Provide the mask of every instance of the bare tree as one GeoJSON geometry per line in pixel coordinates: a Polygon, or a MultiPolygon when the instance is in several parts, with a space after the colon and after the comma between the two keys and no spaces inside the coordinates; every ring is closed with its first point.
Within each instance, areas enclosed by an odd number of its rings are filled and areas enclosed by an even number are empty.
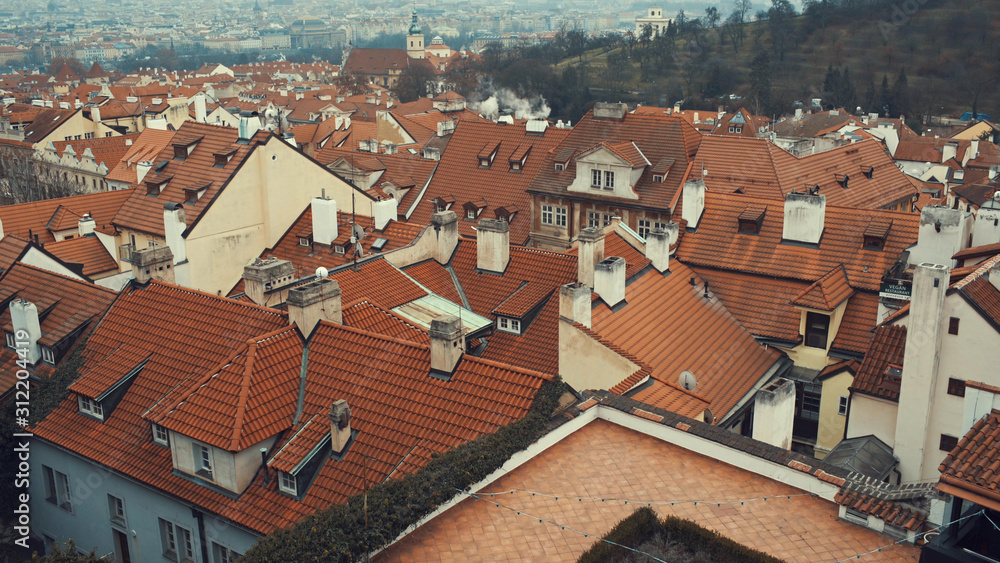
{"type": "Polygon", "coordinates": [[[0,148],[0,203],[7,205],[37,201],[79,194],[85,192],[80,186],[70,181],[67,175],[49,167],[44,167],[35,157],[34,150],[29,146],[2,144],[0,148]]]}

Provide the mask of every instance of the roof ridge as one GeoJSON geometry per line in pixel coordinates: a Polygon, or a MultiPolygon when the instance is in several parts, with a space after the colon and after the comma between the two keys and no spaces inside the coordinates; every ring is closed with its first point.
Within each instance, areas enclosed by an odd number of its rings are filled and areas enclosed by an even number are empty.
{"type": "Polygon", "coordinates": [[[953,289],[961,289],[973,281],[981,277],[989,271],[995,266],[1000,265],[1000,253],[984,261],[983,260],[974,271],[952,286],[953,289]]]}
{"type": "Polygon", "coordinates": [[[218,295],[192,288],[171,284],[154,279],[147,282],[151,285],[161,286],[165,288],[203,297],[215,299],[230,303],[236,304],[247,308],[254,309],[273,314],[277,316],[283,317],[287,316],[287,313],[283,313],[273,308],[258,305],[254,303],[231,298],[226,296],[218,295]]]}
{"type": "MultiPolygon", "coordinates": [[[[8,269],[8,272],[13,270],[16,267],[22,267],[27,268],[41,272],[47,275],[54,275],[67,280],[92,288],[111,293],[117,295],[119,292],[113,290],[99,285],[74,278],[26,263],[22,261],[18,261],[8,269]]],[[[22,240],[15,235],[8,235],[22,240]]]]}
{"type": "Polygon", "coordinates": [[[242,380],[240,387],[240,394],[238,398],[234,420],[230,448],[232,450],[237,450],[243,433],[243,427],[250,388],[252,384],[253,368],[257,347],[257,341],[252,339],[248,344],[248,348],[244,362],[244,368],[242,380]]]}

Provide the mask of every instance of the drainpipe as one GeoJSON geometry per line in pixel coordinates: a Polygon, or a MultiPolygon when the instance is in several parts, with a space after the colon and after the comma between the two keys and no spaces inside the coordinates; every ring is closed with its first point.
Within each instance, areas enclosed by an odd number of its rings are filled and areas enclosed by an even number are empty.
{"type": "Polygon", "coordinates": [[[192,508],[192,514],[198,524],[198,531],[202,557],[202,561],[209,561],[209,557],[206,534],[204,522],[204,516],[202,512],[196,509],[192,508]]]}

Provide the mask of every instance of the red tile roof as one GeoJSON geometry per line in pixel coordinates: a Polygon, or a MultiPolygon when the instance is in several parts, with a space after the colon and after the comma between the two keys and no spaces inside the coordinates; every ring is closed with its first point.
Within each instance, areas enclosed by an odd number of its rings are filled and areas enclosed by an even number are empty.
{"type": "Polygon", "coordinates": [[[368,301],[361,301],[343,309],[343,320],[345,325],[380,334],[393,338],[415,342],[423,342],[427,340],[427,333],[396,314],[375,304],[368,301]]]}
{"type": "Polygon", "coordinates": [[[371,74],[384,75],[395,74],[414,65],[430,65],[424,60],[411,59],[405,50],[401,49],[371,48],[353,48],[343,66],[341,74],[371,74]]]}
{"type": "Polygon", "coordinates": [[[536,175],[547,166],[552,166],[548,154],[555,146],[566,138],[570,130],[548,128],[541,134],[528,133],[523,125],[510,125],[464,120],[458,123],[426,191],[409,217],[408,222],[428,225],[435,210],[434,199],[441,197],[455,197],[454,210],[459,214],[459,231],[464,236],[475,237],[475,222],[466,218],[462,206],[469,202],[485,200],[487,204],[476,218],[494,218],[494,212],[501,207],[508,209],[515,207],[521,211],[510,219],[510,239],[513,244],[526,244],[530,234],[530,197],[525,191],[536,175]],[[485,139],[489,139],[490,151],[500,145],[490,167],[480,167],[478,155],[484,145],[485,139]],[[509,161],[514,152],[525,152],[530,146],[530,153],[519,171],[512,170],[509,161]]]}
{"type": "Polygon", "coordinates": [[[839,128],[848,124],[853,120],[860,123],[859,119],[848,113],[844,108],[840,108],[835,115],[829,111],[810,113],[804,115],[799,119],[788,118],[774,123],[772,129],[778,136],[811,138],[821,135],[821,132],[839,128]]]}
{"type": "Polygon", "coordinates": [[[101,241],[95,236],[73,238],[47,244],[44,249],[67,264],[78,264],[82,266],[82,273],[86,276],[112,271],[118,272],[118,264],[101,241]]]}
{"type": "MultiPolygon", "coordinates": [[[[78,218],[88,213],[94,218],[97,228],[103,229],[109,225],[123,203],[132,195],[132,189],[86,194],[14,205],[0,206],[0,220],[6,233],[28,238],[29,232],[39,235],[39,242],[45,244],[55,240],[48,227],[60,206],[78,218]]],[[[74,225],[59,225],[64,228],[72,228],[74,225]]]]}
{"type": "MultiPolygon", "coordinates": [[[[613,144],[634,141],[648,162],[655,164],[670,158],[675,163],[660,183],[653,183],[651,170],[645,170],[633,189],[639,196],[639,201],[627,200],[630,204],[661,209],[670,207],[674,195],[683,185],[688,167],[702,141],[702,135],[681,118],[670,116],[635,114],[626,114],[623,120],[595,118],[590,111],[569,131],[569,135],[553,149],[530,186],[529,192],[567,196],[567,187],[576,179],[576,161],[569,157],[574,154],[579,154],[602,142],[613,144]],[[569,159],[564,171],[555,171],[554,162],[564,162],[569,159]]],[[[621,199],[602,196],[607,199],[617,201],[621,199]]],[[[601,196],[584,196],[590,199],[601,196]]]]}
{"type": "Polygon", "coordinates": [[[17,236],[9,234],[0,240],[0,276],[15,264],[21,258],[28,246],[28,241],[17,236]]]}
{"type": "Polygon", "coordinates": [[[857,511],[874,516],[882,520],[887,524],[900,528],[913,531],[922,531],[927,518],[927,514],[915,507],[868,495],[863,492],[842,488],[834,497],[835,502],[857,511]]]}
{"type": "Polygon", "coordinates": [[[813,282],[842,264],[852,287],[859,290],[875,291],[879,289],[883,273],[894,264],[904,249],[916,242],[919,219],[918,214],[868,209],[863,210],[827,205],[824,232],[818,248],[782,243],[784,212],[766,213],[757,236],[739,234],[737,217],[745,207],[747,200],[744,196],[717,193],[709,191],[706,195],[705,210],[696,232],[686,232],[681,240],[677,256],[688,265],[709,267],[813,282]],[[893,223],[882,249],[864,249],[864,226],[874,217],[891,218],[893,223]]]}
{"type": "Polygon", "coordinates": [[[404,268],[403,270],[434,293],[459,305],[463,304],[462,298],[456,285],[456,280],[448,268],[431,259],[404,268]]]}
{"type": "Polygon", "coordinates": [[[77,110],[73,110],[53,109],[49,108],[38,112],[30,125],[24,129],[24,141],[34,144],[40,142],[72,116],[77,110]]]}
{"type": "Polygon", "coordinates": [[[7,305],[12,299],[23,298],[35,304],[38,310],[42,335],[39,344],[48,347],[64,344],[63,340],[78,331],[88,323],[97,320],[116,297],[115,292],[96,285],[67,277],[23,263],[17,263],[0,278],[0,302],[3,306],[0,316],[0,327],[9,332],[13,330],[10,313],[7,305]]]}
{"type": "Polygon", "coordinates": [[[147,128],[134,140],[132,145],[120,158],[113,162],[106,162],[107,166],[111,169],[105,178],[109,181],[127,182],[130,186],[137,183],[136,165],[140,162],[149,162],[155,164],[157,156],[170,144],[175,132],[147,128]]]}
{"type": "Polygon", "coordinates": [[[91,368],[84,372],[80,372],[80,377],[69,386],[69,391],[94,399],[99,397],[132,372],[141,367],[150,356],[149,352],[133,346],[123,345],[112,352],[91,368]]]}
{"type": "Polygon", "coordinates": [[[626,292],[627,305],[615,312],[602,303],[593,310],[592,329],[650,365],[652,378],[674,385],[683,370],[693,371],[698,380],[697,395],[710,403],[717,416],[724,416],[765,374],[782,357],[778,351],[762,347],[717,298],[704,299],[700,284],[693,288],[688,281],[696,273],[682,264],[672,262],[669,275],[665,276],[651,270],[628,285],[626,292]],[[700,345],[707,337],[720,345],[707,347],[700,345]]]}
{"type": "Polygon", "coordinates": [[[850,285],[846,273],[842,265],[836,267],[799,294],[792,301],[793,305],[827,311],[832,311],[855,293],[850,285]]]}
{"type": "Polygon", "coordinates": [[[855,391],[887,399],[891,401],[898,401],[899,395],[901,369],[903,365],[907,330],[905,326],[891,325],[881,325],[875,330],[870,347],[850,388],[855,391]]]}
{"type": "Polygon", "coordinates": [[[941,476],[938,488],[953,495],[996,510],[1000,504],[998,500],[998,489],[1000,489],[1000,470],[998,466],[1000,458],[1000,411],[993,410],[990,414],[978,420],[957,445],[945,458],[939,468],[941,476]]]}
{"type": "Polygon", "coordinates": [[[139,136],[139,132],[121,136],[75,141],[55,141],[53,144],[58,154],[62,155],[67,146],[72,146],[78,160],[82,160],[83,154],[88,148],[94,157],[95,163],[99,164],[103,163],[108,169],[112,169],[139,136]]]}

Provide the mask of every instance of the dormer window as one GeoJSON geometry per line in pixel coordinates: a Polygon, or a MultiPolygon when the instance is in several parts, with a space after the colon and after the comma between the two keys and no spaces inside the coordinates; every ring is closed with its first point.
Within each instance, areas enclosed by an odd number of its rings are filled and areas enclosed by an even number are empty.
{"type": "Polygon", "coordinates": [[[824,349],[827,348],[830,320],[830,316],[822,313],[807,312],[806,321],[806,325],[805,346],[824,349]]]}
{"type": "Polygon", "coordinates": [[[555,171],[559,172],[564,171],[565,167],[564,163],[555,163],[555,171]]]}
{"type": "Polygon", "coordinates": [[[863,247],[867,250],[876,250],[880,251],[884,248],[885,242],[888,236],[892,223],[892,219],[879,218],[877,217],[870,220],[863,233],[863,247]]]}
{"type": "Polygon", "coordinates": [[[863,173],[867,179],[873,179],[874,168],[871,166],[867,166],[869,167],[862,167],[863,171],[863,173]]]}
{"type": "Polygon", "coordinates": [[[155,197],[159,195],[167,186],[169,182],[169,179],[165,179],[157,182],[152,181],[146,183],[147,189],[147,195],[155,197]]]}
{"type": "Polygon", "coordinates": [[[497,320],[497,326],[500,331],[516,334],[520,334],[521,327],[519,319],[510,318],[510,317],[499,316],[497,320]]]}
{"type": "Polygon", "coordinates": [[[297,495],[297,484],[295,475],[284,472],[279,472],[279,488],[281,492],[294,496],[297,495]]]}
{"type": "Polygon", "coordinates": [[[663,183],[664,177],[663,175],[653,175],[653,182],[656,183],[663,183]]]}
{"type": "Polygon", "coordinates": [[[55,355],[52,349],[47,347],[40,347],[42,360],[46,363],[53,365],[55,364],[55,355]]]}
{"type": "Polygon", "coordinates": [[[213,458],[211,448],[203,444],[192,443],[194,467],[197,475],[209,479],[213,479],[213,458]]]}
{"type": "Polygon", "coordinates": [[[345,254],[345,247],[340,245],[335,245],[334,248],[334,252],[337,254],[341,254],[341,255],[345,254]]]}
{"type": "Polygon", "coordinates": [[[480,168],[489,168],[491,165],[500,147],[499,143],[491,148],[487,145],[482,148],[477,156],[480,168]]]}
{"type": "Polygon", "coordinates": [[[227,153],[214,153],[214,167],[218,168],[222,168],[231,161],[235,154],[237,150],[233,150],[227,153]]]}
{"type": "Polygon", "coordinates": [[[482,168],[488,168],[490,164],[490,160],[487,158],[480,158],[479,161],[479,166],[482,168]]]}
{"type": "Polygon", "coordinates": [[[192,204],[197,203],[205,192],[208,190],[208,186],[198,189],[185,189],[185,203],[192,204]]]}
{"type": "Polygon", "coordinates": [[[103,421],[104,417],[103,407],[100,402],[82,395],[78,395],[79,412],[86,414],[103,421]]]}
{"type": "Polygon", "coordinates": [[[755,234],[759,232],[758,229],[759,229],[758,225],[756,221],[740,219],[739,222],[739,233],[748,234],[755,234]]]}
{"type": "Polygon", "coordinates": [[[174,160],[184,160],[188,155],[188,151],[187,147],[183,146],[174,146],[174,160]]]}
{"type": "Polygon", "coordinates": [[[307,247],[311,245],[312,243],[312,235],[307,236],[309,237],[299,237],[299,245],[302,246],[307,247]]]}
{"type": "Polygon", "coordinates": [[[153,439],[154,443],[165,446],[169,446],[169,434],[167,430],[163,427],[159,425],[154,423],[152,426],[152,431],[153,439]]]}

